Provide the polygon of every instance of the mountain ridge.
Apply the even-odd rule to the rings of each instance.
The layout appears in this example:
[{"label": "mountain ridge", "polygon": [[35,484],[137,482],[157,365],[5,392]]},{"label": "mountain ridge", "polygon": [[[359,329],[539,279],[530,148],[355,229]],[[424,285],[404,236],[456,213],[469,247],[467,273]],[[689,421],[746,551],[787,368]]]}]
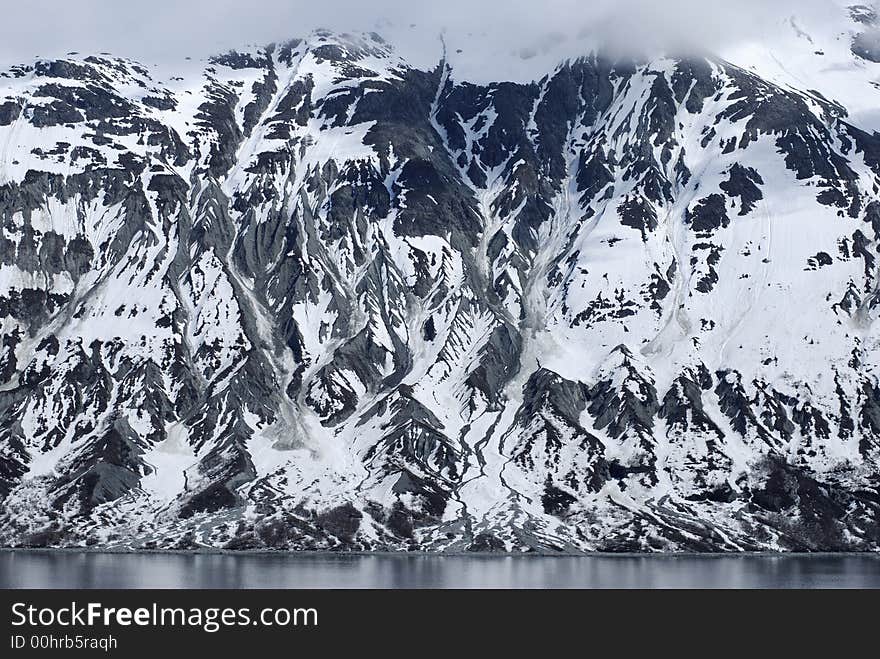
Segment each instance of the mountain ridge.
[{"label": "mountain ridge", "polygon": [[2,353],[0,364],[0,540],[8,546],[193,547],[440,551],[877,550],[879,383],[875,367],[880,137],[848,122],[846,108],[815,91],[787,88],[717,58],[611,61],[596,53],[563,63],[540,81],[481,85],[458,81],[445,63],[426,71],[410,67],[376,34],[340,36],[322,30],[305,39],[213,57],[197,78],[160,81],[138,63],[95,56],[16,67],[0,78]]}]

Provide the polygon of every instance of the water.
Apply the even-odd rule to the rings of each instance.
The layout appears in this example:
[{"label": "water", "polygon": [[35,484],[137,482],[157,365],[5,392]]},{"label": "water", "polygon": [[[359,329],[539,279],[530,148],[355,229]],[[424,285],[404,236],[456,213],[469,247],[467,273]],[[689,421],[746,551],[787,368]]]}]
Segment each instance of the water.
[{"label": "water", "polygon": [[290,554],[111,554],[94,552],[0,551],[0,588],[229,588],[233,589],[252,588],[880,588],[880,555],[699,556],[689,555],[646,556],[630,555],[605,555],[570,557]]}]

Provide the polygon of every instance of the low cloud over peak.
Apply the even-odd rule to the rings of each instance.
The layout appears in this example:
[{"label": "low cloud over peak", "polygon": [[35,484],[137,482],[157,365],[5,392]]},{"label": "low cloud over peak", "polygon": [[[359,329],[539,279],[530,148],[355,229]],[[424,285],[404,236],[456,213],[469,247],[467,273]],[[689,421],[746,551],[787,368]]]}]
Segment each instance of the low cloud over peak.
[{"label": "low cloud over peak", "polygon": [[441,53],[440,34],[444,34],[452,53],[479,55],[479,63],[469,62],[471,77],[527,77],[534,63],[536,71],[547,64],[536,60],[575,56],[597,47],[624,52],[696,49],[717,51],[753,39],[772,38],[772,31],[794,14],[806,22],[819,21],[829,12],[842,13],[846,0],[783,0],[769,4],[763,0],[720,1],[716,0],[597,0],[587,3],[580,0],[447,0],[442,3],[414,3],[403,0],[329,0],[321,3],[299,0],[194,0],[184,3],[174,0],[154,0],[149,3],[115,3],[102,0],[34,0],[27,4],[5,8],[0,38],[0,61],[6,65],[42,57],[56,57],[70,51],[106,51],[148,61],[201,56],[250,43],[265,43],[305,34],[318,26],[340,31],[377,30],[418,66],[437,62]]}]

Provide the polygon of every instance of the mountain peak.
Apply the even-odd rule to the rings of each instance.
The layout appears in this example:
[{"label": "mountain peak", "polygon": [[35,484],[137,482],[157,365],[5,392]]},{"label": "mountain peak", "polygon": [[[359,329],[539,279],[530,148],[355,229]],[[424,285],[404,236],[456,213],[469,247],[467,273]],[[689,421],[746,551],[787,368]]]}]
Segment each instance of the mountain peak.
[{"label": "mountain peak", "polygon": [[[878,273],[880,144],[867,116],[822,85],[802,86],[720,58],[615,59],[597,54],[549,67],[532,81],[468,82],[458,78],[455,53],[444,66],[413,66],[376,35],[316,32],[302,40],[239,49],[172,69],[103,56],[77,55],[10,70],[0,81],[0,493],[0,541],[8,545],[464,550],[490,546],[514,550],[876,550],[877,504],[860,493],[876,488],[880,392],[873,325]],[[870,62],[845,74],[870,87]]]}]

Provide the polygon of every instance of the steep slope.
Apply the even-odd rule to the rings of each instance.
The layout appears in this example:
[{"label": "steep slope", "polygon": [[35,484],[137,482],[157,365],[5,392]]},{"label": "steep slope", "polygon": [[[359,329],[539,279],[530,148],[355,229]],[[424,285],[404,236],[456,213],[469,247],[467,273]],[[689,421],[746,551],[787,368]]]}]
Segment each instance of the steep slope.
[{"label": "steep slope", "polygon": [[[880,391],[876,319],[880,225],[880,137],[821,92],[777,83],[718,58],[613,61],[596,54],[566,62],[535,83],[469,84],[444,62],[428,72],[409,67],[379,36],[318,33],[301,40],[212,57],[200,72],[165,78],[134,62],[102,56],[39,62],[6,71],[0,94],[0,498],[0,539],[6,545],[467,550],[874,550],[880,547]],[[858,36],[874,18],[851,12],[852,58],[864,59]]]}]

